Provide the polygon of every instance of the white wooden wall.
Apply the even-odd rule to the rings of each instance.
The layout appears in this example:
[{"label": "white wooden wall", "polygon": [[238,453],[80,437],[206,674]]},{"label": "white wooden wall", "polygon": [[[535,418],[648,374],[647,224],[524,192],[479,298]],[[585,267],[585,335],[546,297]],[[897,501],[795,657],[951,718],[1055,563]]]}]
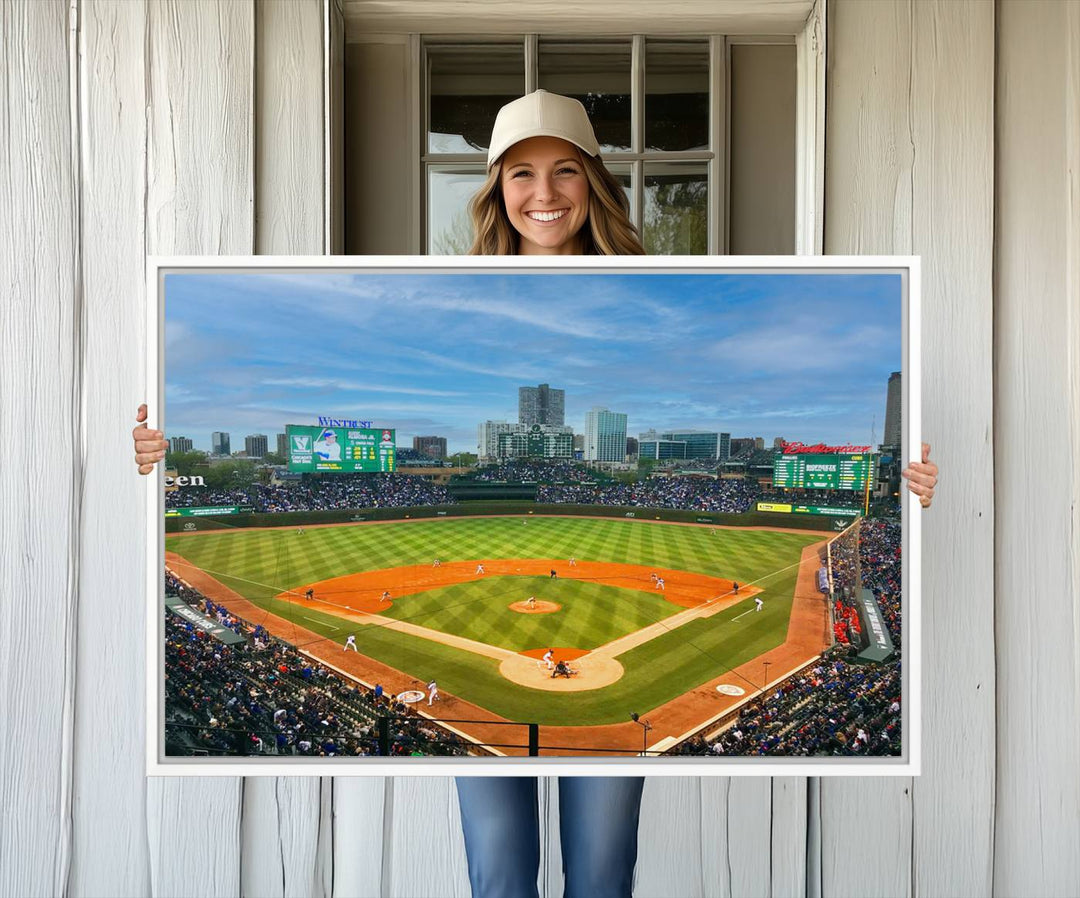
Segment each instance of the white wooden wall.
[{"label": "white wooden wall", "polygon": [[[0,120],[0,359],[0,871],[0,896],[466,896],[468,891],[453,782],[412,778],[145,780],[143,771],[142,483],[130,462],[131,413],[143,397],[143,253],[323,253],[334,239],[328,126],[327,29],[341,34],[336,5],[318,0],[7,0],[0,8],[4,110]],[[924,258],[924,425],[944,474],[935,507],[926,517],[924,555],[924,775],[916,780],[650,779],[644,796],[638,896],[1076,895],[1080,873],[1080,272],[1080,3],[830,0],[825,245],[833,253],[916,253]],[[547,827],[544,880],[550,896],[560,895],[557,829]],[[555,820],[557,792],[544,783],[547,820]]]}]

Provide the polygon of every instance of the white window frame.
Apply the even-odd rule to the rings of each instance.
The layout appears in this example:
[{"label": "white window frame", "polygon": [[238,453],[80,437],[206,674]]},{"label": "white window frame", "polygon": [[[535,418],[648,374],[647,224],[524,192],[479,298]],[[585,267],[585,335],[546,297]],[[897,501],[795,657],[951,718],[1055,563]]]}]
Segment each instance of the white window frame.
[{"label": "white window frame", "polygon": [[[642,169],[651,159],[699,161],[706,157],[708,168],[709,223],[708,254],[727,254],[728,208],[730,46],[743,43],[796,44],[796,255],[815,255],[823,252],[825,98],[825,0],[812,0],[807,17],[796,27],[780,25],[773,34],[761,35],[732,33],[738,21],[738,12],[723,21],[729,33],[709,36],[710,84],[710,151],[656,154],[640,153],[643,139],[643,102],[632,103],[632,154],[611,154],[611,161],[633,163],[634,202],[631,218],[640,225],[644,201]],[[599,32],[562,34],[559,29],[543,27],[531,33],[505,29],[505,22],[492,21],[491,31],[481,34],[447,33],[445,17],[428,33],[409,34],[411,66],[410,157],[413,161],[411,191],[415,201],[410,204],[410,252],[425,254],[428,244],[426,164],[430,163],[474,163],[475,155],[427,153],[427,92],[426,43],[506,42],[520,40],[524,43],[526,92],[536,89],[539,37],[590,40],[622,36]],[[646,37],[658,39],[694,36],[651,28],[632,35],[632,96],[643,97],[642,86]],[[746,0],[746,22],[751,22],[758,4]]]}]

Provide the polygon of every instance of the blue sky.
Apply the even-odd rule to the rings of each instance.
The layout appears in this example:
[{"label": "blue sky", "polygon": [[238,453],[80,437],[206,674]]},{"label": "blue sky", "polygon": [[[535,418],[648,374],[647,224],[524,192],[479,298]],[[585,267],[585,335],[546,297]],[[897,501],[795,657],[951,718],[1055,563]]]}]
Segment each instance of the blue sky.
[{"label": "blue sky", "polygon": [[486,419],[516,421],[518,387],[546,383],[566,391],[566,423],[582,433],[587,410],[597,405],[627,414],[630,437],[650,428],[720,430],[737,437],[761,436],[769,447],[775,435],[805,442],[869,444],[874,417],[878,442],[882,436],[888,375],[901,366],[901,280],[892,274],[679,274],[355,273],[321,271],[309,273],[168,274],[165,305],[166,433],[191,437],[196,448],[209,450],[212,430],[228,431],[235,452],[249,433],[266,433],[271,446],[286,424],[317,424],[316,415],[371,420],[375,426],[396,428],[398,446],[411,447],[413,435],[447,436],[450,451],[475,451],[477,425]]}]

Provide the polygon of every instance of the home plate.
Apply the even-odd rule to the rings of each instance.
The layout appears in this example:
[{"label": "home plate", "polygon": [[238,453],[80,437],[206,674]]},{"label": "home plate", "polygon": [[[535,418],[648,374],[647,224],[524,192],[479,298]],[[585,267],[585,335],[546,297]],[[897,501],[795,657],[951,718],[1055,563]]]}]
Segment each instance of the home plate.
[{"label": "home plate", "polygon": [[745,694],[745,690],[742,688],[734,685],[726,684],[721,684],[716,687],[716,691],[729,696],[740,696]]}]

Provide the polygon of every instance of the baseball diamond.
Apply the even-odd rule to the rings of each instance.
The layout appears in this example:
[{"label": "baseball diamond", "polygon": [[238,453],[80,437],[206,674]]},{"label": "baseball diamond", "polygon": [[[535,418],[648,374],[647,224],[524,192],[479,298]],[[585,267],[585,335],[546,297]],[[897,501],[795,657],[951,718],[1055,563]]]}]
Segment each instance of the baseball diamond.
[{"label": "baseball diamond", "polygon": [[[710,526],[612,518],[534,516],[521,528],[519,515],[311,526],[299,537],[294,527],[219,530],[169,535],[166,540],[167,566],[206,595],[315,657],[366,682],[380,682],[393,693],[438,681],[441,717],[479,721],[456,728],[481,742],[492,738],[480,719],[540,723],[543,743],[573,748],[641,748],[641,729],[627,719],[631,710],[651,718],[653,744],[673,741],[719,717],[740,700],[715,688],[728,683],[750,694],[782,678],[819,655],[827,643],[826,608],[814,579],[828,533]],[[554,677],[543,656],[550,648],[553,662],[566,661],[573,675]],[[355,634],[359,653],[341,651],[348,634]]]}]

